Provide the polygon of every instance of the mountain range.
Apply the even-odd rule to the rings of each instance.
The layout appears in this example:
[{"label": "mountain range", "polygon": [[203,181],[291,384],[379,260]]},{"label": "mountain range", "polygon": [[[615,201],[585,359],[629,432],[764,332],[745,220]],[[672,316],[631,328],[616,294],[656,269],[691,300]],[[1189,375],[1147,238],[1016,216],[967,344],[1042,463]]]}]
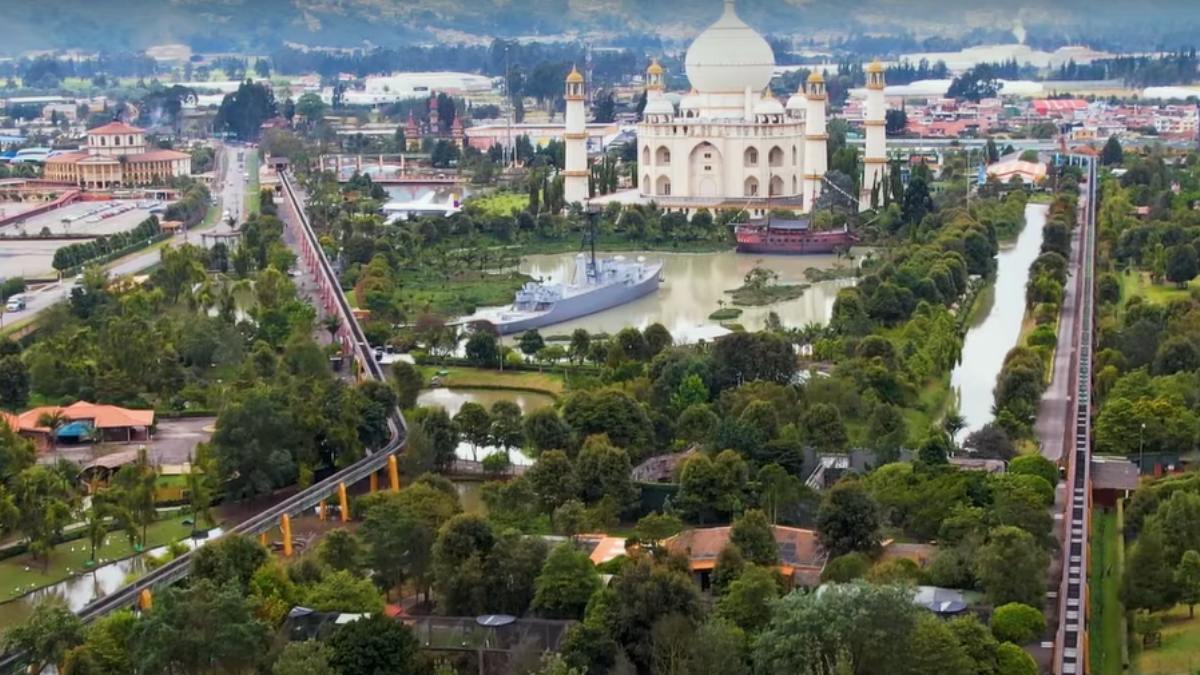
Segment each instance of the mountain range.
[{"label": "mountain range", "polygon": [[[184,44],[199,52],[267,52],[288,43],[312,47],[355,48],[421,43],[488,41],[498,37],[587,35],[599,44],[621,38],[661,39],[668,42],[686,41],[721,14],[721,0],[42,0],[38,2],[0,0],[0,13],[5,16],[0,50],[10,55],[31,50],[140,50],[162,44]],[[808,38],[818,43],[830,37],[873,34],[959,37],[971,31],[1010,32],[1085,44],[1100,40],[1146,43],[1141,49],[1187,45],[1200,27],[1200,7],[1191,0],[1141,0],[1135,3],[1119,3],[1114,0],[1008,0],[1001,2],[968,2],[964,0],[738,0],[739,15],[762,32],[778,36]]]}]

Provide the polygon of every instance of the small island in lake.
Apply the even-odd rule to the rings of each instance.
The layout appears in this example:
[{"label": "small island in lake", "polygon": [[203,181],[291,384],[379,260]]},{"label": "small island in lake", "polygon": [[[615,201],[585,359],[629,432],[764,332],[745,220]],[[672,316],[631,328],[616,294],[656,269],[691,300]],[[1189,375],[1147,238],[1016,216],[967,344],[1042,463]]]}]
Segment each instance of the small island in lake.
[{"label": "small island in lake", "polygon": [[726,291],[732,298],[732,304],[738,306],[762,306],[794,299],[801,297],[811,284],[779,284],[778,279],[778,273],[761,265],[762,260],[757,260],[754,268],[747,273],[744,278],[744,285],[740,288]]}]

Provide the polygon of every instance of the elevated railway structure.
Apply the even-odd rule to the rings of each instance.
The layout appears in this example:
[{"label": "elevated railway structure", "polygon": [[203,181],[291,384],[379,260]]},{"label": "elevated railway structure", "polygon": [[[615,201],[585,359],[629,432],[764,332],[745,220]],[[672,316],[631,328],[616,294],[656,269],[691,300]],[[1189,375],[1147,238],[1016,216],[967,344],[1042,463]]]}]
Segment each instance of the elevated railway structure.
[{"label": "elevated railway structure", "polygon": [[[338,280],[315,235],[304,209],[303,195],[291,176],[283,175],[281,179],[285,206],[294,212],[293,225],[298,230],[299,252],[304,256],[318,281],[325,309],[339,318],[341,337],[346,353],[352,356],[360,376],[386,382],[383,366],[376,361],[363,332],[338,284]],[[285,518],[310,512],[324,500],[343,491],[344,487],[370,477],[388,466],[390,459],[403,448],[407,437],[407,423],[397,409],[389,418],[390,439],[383,448],[366,454],[361,460],[231,528],[229,532],[250,536],[258,536],[281,525]],[[189,575],[193,555],[189,553],[173,560],[120,589],[85,606],[77,613],[84,623],[118,610],[136,607],[143,591],[152,590],[178,582]],[[0,654],[0,673],[18,673],[28,662],[27,655],[20,653]]]},{"label": "elevated railway structure", "polygon": [[1069,418],[1070,437],[1063,456],[1066,470],[1066,501],[1062,575],[1057,598],[1059,606],[1053,668],[1056,675],[1082,675],[1090,672],[1087,626],[1090,609],[1087,581],[1090,558],[1091,497],[1092,390],[1093,377],[1096,211],[1098,190],[1095,158],[1083,158],[1087,188],[1081,194],[1079,243],[1081,248],[1079,272],[1075,281],[1079,285],[1076,338],[1074,348],[1073,395],[1064,412]]}]

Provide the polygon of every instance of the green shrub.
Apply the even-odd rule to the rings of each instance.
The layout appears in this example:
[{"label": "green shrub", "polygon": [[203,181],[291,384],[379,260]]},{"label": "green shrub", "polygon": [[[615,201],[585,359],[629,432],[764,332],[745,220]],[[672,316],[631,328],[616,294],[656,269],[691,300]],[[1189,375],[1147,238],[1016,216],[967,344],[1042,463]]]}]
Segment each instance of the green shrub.
[{"label": "green shrub", "polygon": [[1031,643],[1046,630],[1046,622],[1045,617],[1041,611],[1033,607],[1018,603],[1011,603],[998,607],[992,615],[990,626],[994,636],[1001,642],[1009,642],[1019,645]]},{"label": "green shrub", "polygon": [[855,552],[831,559],[822,572],[820,581],[831,583],[847,583],[867,576],[871,569],[872,565],[870,558],[862,552]]},{"label": "green shrub", "polygon": [[1059,468],[1056,463],[1040,455],[1028,455],[1015,458],[1008,463],[1008,472],[1012,474],[1023,474],[1039,476],[1043,478],[1052,486],[1057,485],[1059,478]]}]

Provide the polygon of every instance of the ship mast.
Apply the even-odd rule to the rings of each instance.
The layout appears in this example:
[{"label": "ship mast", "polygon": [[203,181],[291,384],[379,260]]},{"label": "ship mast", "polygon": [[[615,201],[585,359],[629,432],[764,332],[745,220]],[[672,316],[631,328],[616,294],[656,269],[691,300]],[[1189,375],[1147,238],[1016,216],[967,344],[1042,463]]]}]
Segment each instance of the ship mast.
[{"label": "ship mast", "polygon": [[590,249],[589,275],[593,280],[598,281],[598,270],[596,258],[596,240],[597,236],[596,225],[596,220],[600,213],[589,204],[585,209],[585,215],[587,223],[587,229],[585,235],[585,240]]}]

